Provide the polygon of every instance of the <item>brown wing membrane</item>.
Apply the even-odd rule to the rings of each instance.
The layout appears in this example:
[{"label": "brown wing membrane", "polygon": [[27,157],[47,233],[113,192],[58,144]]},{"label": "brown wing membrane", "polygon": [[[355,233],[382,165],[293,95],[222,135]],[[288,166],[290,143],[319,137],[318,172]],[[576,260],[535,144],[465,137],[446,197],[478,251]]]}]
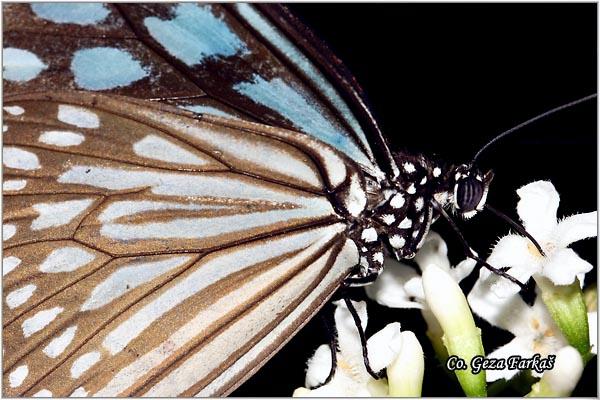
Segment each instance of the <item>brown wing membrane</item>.
[{"label": "brown wing membrane", "polygon": [[164,396],[227,394],[248,377],[296,332],[330,295],[357,260],[357,248],[345,235],[347,224],[331,205],[347,213],[357,209],[356,199],[364,198],[363,182],[354,164],[339,152],[303,134],[251,123],[196,115],[172,107],[117,97],[79,92],[21,95],[5,99],[4,165],[3,356],[3,385],[5,396],[32,395]]},{"label": "brown wing membrane", "polygon": [[[382,177],[360,122],[336,86],[330,83],[328,76],[338,80],[338,75],[322,73],[319,65],[312,62],[313,54],[293,44],[296,38],[284,32],[253,5],[238,4],[227,7],[221,5],[182,3],[101,5],[97,2],[77,7],[86,7],[99,14],[94,22],[65,18],[70,14],[54,5],[13,4],[4,6],[5,28],[5,65],[18,64],[25,50],[29,61],[35,56],[39,73],[31,79],[5,74],[6,90],[10,93],[38,90],[73,89],[97,90],[143,98],[158,98],[197,112],[259,120],[275,126],[299,130],[318,138],[347,154],[373,176]],[[373,121],[364,105],[355,100],[361,97],[354,96],[350,102],[366,125],[373,126]]]}]

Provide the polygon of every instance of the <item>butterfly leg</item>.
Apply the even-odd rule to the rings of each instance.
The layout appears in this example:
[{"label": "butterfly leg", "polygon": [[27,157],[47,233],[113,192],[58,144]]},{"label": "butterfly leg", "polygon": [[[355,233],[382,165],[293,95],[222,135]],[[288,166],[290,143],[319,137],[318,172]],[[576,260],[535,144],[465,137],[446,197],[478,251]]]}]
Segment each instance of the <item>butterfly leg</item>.
[{"label": "butterfly leg", "polygon": [[324,381],[317,385],[309,388],[312,390],[316,389],[329,383],[334,377],[337,366],[337,357],[338,347],[337,332],[334,324],[327,320],[327,319],[322,313],[321,317],[324,325],[330,338],[329,345],[332,359],[331,368],[327,377]]},{"label": "butterfly leg", "polygon": [[344,301],[353,318],[359,334],[361,342],[363,359],[364,364],[367,371],[374,379],[378,380],[386,376],[386,370],[384,369],[376,372],[371,368],[368,356],[368,352],[367,345],[366,336],[361,324],[360,318],[354,306],[349,298],[344,297]]},{"label": "butterfly leg", "polygon": [[492,266],[476,254],[471,248],[458,227],[452,218],[447,213],[440,204],[433,200],[432,204],[434,208],[449,224],[457,235],[463,246],[465,256],[474,260],[478,263],[494,273],[507,279],[519,286],[523,290],[527,290],[527,286],[512,276],[502,269],[496,268]]}]

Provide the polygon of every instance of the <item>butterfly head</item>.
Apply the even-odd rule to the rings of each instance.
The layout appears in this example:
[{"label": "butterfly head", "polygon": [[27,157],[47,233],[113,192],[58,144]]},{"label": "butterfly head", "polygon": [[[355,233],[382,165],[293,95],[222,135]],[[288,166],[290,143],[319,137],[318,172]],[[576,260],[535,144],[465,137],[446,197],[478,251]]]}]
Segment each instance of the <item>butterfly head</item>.
[{"label": "butterfly head", "polygon": [[473,217],[478,211],[482,211],[486,201],[489,187],[493,178],[493,173],[491,170],[486,173],[482,173],[475,165],[462,164],[454,168],[454,184],[452,201],[452,205],[455,212],[466,219]]}]

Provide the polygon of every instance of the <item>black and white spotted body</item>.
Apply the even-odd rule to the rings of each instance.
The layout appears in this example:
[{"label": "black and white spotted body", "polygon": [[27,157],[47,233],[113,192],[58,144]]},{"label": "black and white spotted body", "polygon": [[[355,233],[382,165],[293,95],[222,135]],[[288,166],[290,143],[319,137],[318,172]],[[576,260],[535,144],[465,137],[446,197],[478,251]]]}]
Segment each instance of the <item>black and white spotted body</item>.
[{"label": "black and white spotted body", "polygon": [[480,211],[485,203],[490,182],[493,176],[491,172],[483,175],[477,169],[465,164],[456,166],[443,164],[427,158],[422,155],[412,155],[405,153],[395,153],[394,158],[398,166],[398,173],[394,178],[375,184],[367,185],[372,193],[367,206],[367,215],[363,216],[358,228],[352,236],[359,249],[360,257],[360,264],[355,273],[348,278],[351,285],[365,284],[375,279],[382,270],[385,250],[399,260],[412,258],[423,243],[432,223],[438,216],[434,209],[434,202],[441,207],[450,207],[465,219],[470,218]]}]

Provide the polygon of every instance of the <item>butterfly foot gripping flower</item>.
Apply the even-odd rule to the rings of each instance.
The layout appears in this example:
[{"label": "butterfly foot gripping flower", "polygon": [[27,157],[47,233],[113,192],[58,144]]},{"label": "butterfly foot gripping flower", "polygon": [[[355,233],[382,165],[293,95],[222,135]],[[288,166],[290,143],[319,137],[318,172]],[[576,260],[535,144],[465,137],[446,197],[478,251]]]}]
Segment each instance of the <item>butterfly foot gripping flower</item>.
[{"label": "butterfly foot gripping flower", "polygon": [[[370,366],[376,372],[386,367],[387,379],[376,380],[368,373],[363,360],[360,337],[350,312],[343,300],[335,303],[337,307],[334,315],[338,339],[337,362],[334,377],[324,386],[332,365],[331,349],[328,345],[320,346],[309,361],[306,376],[306,387],[315,387],[315,389],[297,388],[293,396],[304,397],[323,397],[412,396],[420,396],[424,369],[423,351],[414,334],[409,331],[401,332],[399,323],[391,323],[368,339],[367,344]],[[354,303],[364,330],[367,324],[366,302]]]}]

